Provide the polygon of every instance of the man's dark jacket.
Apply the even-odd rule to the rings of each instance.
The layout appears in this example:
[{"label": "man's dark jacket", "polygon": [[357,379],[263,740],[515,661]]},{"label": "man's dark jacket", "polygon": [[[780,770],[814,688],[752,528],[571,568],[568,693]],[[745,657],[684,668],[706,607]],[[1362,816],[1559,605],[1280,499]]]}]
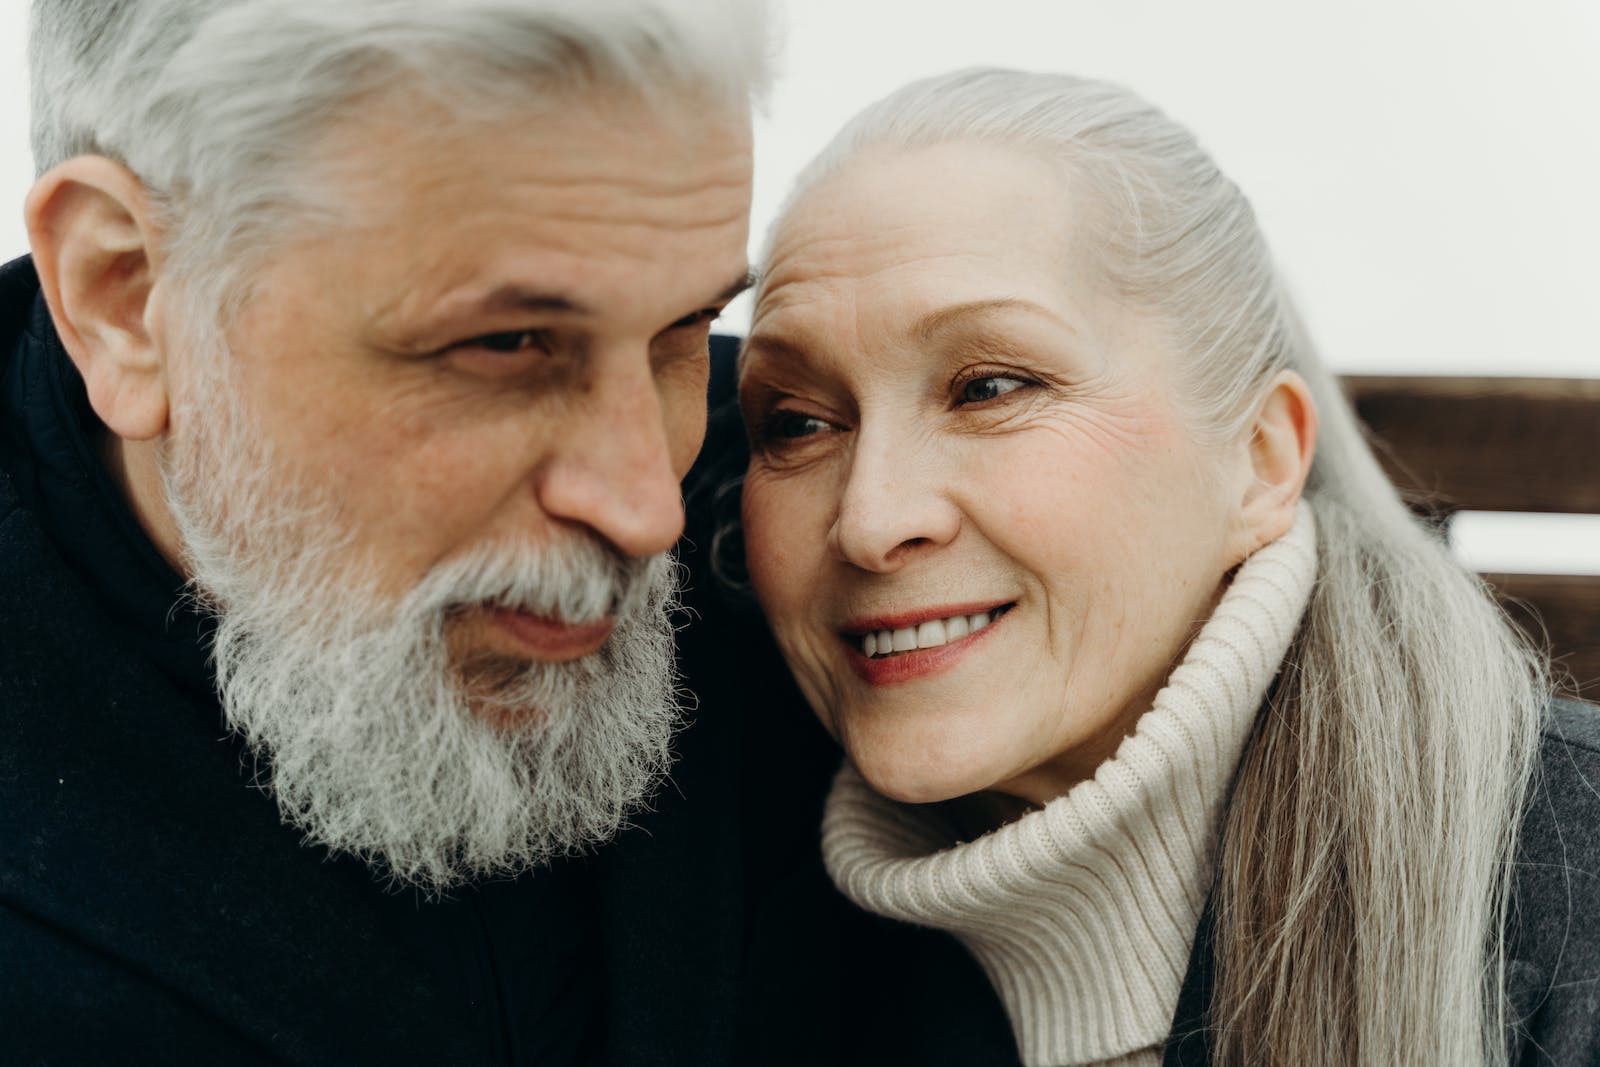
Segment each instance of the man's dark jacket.
[{"label": "man's dark jacket", "polygon": [[[225,730],[204,651],[204,622],[180,602],[180,583],[140,530],[99,457],[104,435],[52,327],[29,261],[0,267],[0,1063],[178,1062],[719,1064],[731,1062],[753,850],[742,849],[741,725],[757,691],[785,674],[747,649],[760,629],[702,618],[681,635],[680,660],[700,703],[677,743],[674,777],[630,830],[592,856],[430,901],[411,891],[390,891],[361,863],[304,844],[253,780],[255,768],[240,742]],[[701,546],[711,538],[696,527],[682,548],[695,575],[689,613],[704,615]],[[797,712],[785,767],[822,741]]]}]

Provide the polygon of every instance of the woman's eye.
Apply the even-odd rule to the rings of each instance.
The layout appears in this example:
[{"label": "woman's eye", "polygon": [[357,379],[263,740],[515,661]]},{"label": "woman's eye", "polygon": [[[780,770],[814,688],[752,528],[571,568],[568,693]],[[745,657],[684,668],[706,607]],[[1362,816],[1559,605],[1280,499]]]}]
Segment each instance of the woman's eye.
[{"label": "woman's eye", "polygon": [[996,399],[1023,387],[1028,383],[1015,378],[998,376],[985,376],[968,380],[960,387],[959,402],[965,404],[980,403]]}]

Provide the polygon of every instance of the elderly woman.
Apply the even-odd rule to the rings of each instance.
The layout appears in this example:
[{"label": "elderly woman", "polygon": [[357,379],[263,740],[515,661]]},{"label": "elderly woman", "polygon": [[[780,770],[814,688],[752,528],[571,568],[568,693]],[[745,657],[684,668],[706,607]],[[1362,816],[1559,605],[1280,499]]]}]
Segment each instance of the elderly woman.
[{"label": "elderly woman", "polygon": [[[1179,125],[1122,89],[1076,78],[978,70],[912,84],[859,115],[805,173],[774,231],[738,386],[752,450],[743,490],[743,528],[751,582],[800,691],[848,757],[826,802],[821,848],[833,883],[863,910],[952,934],[982,966],[1025,1064],[1384,1064],[1600,1063],[1600,942],[1594,933],[1600,733],[1590,706],[1552,703],[1547,668],[1382,476],[1336,386],[1304,338],[1244,197]],[[960,1025],[910,1008],[888,1031]]]}]

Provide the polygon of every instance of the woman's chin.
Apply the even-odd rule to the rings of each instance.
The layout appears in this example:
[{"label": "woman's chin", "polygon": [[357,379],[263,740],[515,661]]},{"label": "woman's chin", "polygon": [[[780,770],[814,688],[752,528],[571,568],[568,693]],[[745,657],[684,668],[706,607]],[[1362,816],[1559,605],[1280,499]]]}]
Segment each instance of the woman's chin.
[{"label": "woman's chin", "polygon": [[952,766],[933,761],[916,761],[868,753],[850,752],[851,763],[875,792],[894,801],[910,804],[927,804],[947,801],[992,787],[996,778],[973,766]]}]

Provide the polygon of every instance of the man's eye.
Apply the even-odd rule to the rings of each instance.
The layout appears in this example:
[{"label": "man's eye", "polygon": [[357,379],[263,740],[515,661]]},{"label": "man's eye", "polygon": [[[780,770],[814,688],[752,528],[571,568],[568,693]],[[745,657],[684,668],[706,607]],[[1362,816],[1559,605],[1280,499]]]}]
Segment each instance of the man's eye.
[{"label": "man's eye", "polygon": [[463,347],[484,350],[500,354],[515,354],[525,352],[549,353],[551,349],[551,339],[546,331],[537,330],[505,331],[504,332],[481,336],[465,343]]},{"label": "man's eye", "polygon": [[1029,383],[1015,378],[999,376],[985,376],[971,379],[961,385],[959,392],[959,402],[963,404],[973,404],[993,400],[1022,388]]},{"label": "man's eye", "polygon": [[668,327],[668,331],[688,328],[709,323],[721,313],[719,308],[706,308],[686,316],[674,322]]},{"label": "man's eye", "polygon": [[781,410],[769,415],[764,424],[764,437],[769,440],[793,440],[827,432],[831,426],[825,420],[798,412]]}]

